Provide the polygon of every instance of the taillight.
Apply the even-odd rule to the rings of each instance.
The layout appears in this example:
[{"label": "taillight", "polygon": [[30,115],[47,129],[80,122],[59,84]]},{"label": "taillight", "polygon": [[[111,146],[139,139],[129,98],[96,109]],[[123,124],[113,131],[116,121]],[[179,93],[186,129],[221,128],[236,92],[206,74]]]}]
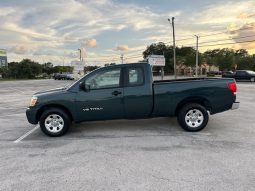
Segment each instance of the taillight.
[{"label": "taillight", "polygon": [[233,83],[229,83],[228,86],[232,93],[235,94],[237,91],[237,87],[235,82],[231,82]]}]

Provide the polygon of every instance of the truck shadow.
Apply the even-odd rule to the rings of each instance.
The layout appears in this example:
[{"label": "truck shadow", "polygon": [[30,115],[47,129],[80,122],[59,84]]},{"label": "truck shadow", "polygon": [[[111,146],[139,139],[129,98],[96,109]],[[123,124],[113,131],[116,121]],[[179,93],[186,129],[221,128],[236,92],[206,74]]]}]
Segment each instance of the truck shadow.
[{"label": "truck shadow", "polygon": [[[26,141],[41,141],[49,143],[53,141],[60,140],[64,141],[71,140],[97,139],[119,139],[124,138],[157,137],[162,137],[167,136],[171,137],[182,136],[189,137],[193,135],[195,136],[211,134],[208,130],[203,130],[203,132],[187,132],[182,129],[179,125],[176,118],[169,118],[164,118],[143,119],[133,120],[113,120],[107,121],[85,122],[81,123],[72,125],[66,135],[59,137],[52,138],[45,135],[39,130],[34,133],[26,138]],[[63,142],[60,143],[63,144]]]},{"label": "truck shadow", "polygon": [[85,122],[78,124],[73,124],[68,133],[68,136],[83,137],[89,138],[89,137],[93,138],[100,137],[102,138],[127,137],[129,136],[134,137],[144,136],[153,134],[168,133],[166,132],[172,133],[183,132],[182,128],[178,124],[176,118],[155,118],[153,119],[148,119],[126,120],[119,120],[103,121],[89,122]]}]

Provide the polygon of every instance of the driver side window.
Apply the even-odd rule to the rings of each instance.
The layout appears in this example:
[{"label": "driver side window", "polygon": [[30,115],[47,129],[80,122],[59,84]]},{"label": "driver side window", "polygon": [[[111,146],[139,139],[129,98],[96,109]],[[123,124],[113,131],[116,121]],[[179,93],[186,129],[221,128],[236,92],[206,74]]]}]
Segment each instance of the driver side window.
[{"label": "driver side window", "polygon": [[92,90],[94,89],[111,88],[115,88],[120,86],[120,68],[117,69],[104,71],[102,71],[97,73],[87,79],[85,83],[90,86],[91,91]]}]

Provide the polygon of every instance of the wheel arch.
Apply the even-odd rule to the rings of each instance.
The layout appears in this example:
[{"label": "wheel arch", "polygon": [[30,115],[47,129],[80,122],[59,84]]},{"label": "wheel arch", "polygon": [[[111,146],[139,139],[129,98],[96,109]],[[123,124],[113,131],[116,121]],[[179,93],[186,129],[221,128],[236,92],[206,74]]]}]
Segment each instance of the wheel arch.
[{"label": "wheel arch", "polygon": [[38,111],[36,115],[36,120],[39,121],[41,116],[44,111],[50,108],[57,108],[62,110],[66,112],[72,122],[74,119],[72,114],[68,108],[60,104],[47,104],[49,105],[45,105],[41,107]]},{"label": "wheel arch", "polygon": [[199,96],[191,96],[193,97],[189,97],[184,99],[178,103],[175,111],[175,116],[179,115],[178,114],[178,113],[183,106],[190,103],[196,103],[201,105],[205,107],[207,111],[208,110],[210,113],[212,109],[211,104],[209,100],[203,97]]}]

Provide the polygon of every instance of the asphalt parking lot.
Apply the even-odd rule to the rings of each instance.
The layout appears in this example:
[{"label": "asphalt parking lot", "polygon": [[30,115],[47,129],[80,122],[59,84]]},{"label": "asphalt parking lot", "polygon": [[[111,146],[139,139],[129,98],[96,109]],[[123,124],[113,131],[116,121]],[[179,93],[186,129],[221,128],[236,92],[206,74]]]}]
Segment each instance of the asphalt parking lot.
[{"label": "asphalt parking lot", "polygon": [[[65,81],[43,80],[32,80],[28,81],[12,81],[0,82],[0,190],[140,190],[255,190],[255,83],[238,83],[238,99],[241,103],[240,109],[226,112],[211,116],[209,123],[203,131],[195,133],[184,132],[179,126],[175,118],[161,118],[135,121],[125,120],[93,122],[87,122],[73,125],[66,136],[55,138],[46,137],[39,129],[27,122],[25,115],[25,110],[33,93],[42,90],[60,87],[71,82]],[[32,132],[22,140],[18,139],[32,130]]]}]

